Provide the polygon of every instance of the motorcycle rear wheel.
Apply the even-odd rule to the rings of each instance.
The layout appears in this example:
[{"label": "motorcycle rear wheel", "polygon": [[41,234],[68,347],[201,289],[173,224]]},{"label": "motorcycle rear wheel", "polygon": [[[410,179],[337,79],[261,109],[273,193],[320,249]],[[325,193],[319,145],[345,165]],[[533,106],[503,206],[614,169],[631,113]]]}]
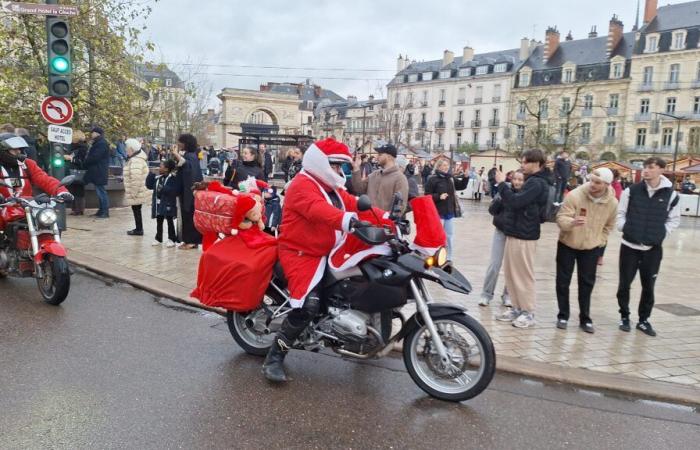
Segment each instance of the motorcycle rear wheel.
[{"label": "motorcycle rear wheel", "polygon": [[37,280],[37,284],[44,301],[49,304],[55,306],[60,304],[67,298],[70,288],[70,273],[68,264],[65,258],[52,255],[48,255],[41,265],[43,273],[43,277]]},{"label": "motorcycle rear wheel", "polygon": [[[231,311],[227,311],[227,322],[230,333],[236,342],[246,353],[257,356],[265,356],[268,352],[274,340],[275,334],[285,317],[277,318],[268,325],[266,323],[267,315],[262,305],[257,309],[247,313],[242,313]],[[264,304],[274,308],[278,307],[283,302],[274,295],[267,292],[263,300]]]},{"label": "motorcycle rear wheel", "polygon": [[487,332],[480,323],[468,315],[460,313],[433,320],[450,358],[450,367],[445,368],[440,365],[439,356],[433,345],[430,333],[425,325],[414,328],[404,339],[403,350],[404,363],[410,376],[419,387],[433,397],[446,401],[459,402],[471,399],[486,389],[494,377],[496,365],[496,356],[493,344]]}]

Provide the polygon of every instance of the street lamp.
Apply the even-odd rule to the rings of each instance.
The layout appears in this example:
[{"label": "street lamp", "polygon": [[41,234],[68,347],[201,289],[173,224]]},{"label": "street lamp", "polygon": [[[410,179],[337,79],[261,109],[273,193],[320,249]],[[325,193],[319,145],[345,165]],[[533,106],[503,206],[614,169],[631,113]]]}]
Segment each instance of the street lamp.
[{"label": "street lamp", "polygon": [[657,112],[653,114],[669,117],[677,121],[677,129],[674,150],[673,160],[672,167],[673,179],[674,189],[676,182],[676,162],[678,154],[680,137],[680,129],[681,121],[688,119],[684,116],[677,116],[672,114],[666,113],[661,113]]}]

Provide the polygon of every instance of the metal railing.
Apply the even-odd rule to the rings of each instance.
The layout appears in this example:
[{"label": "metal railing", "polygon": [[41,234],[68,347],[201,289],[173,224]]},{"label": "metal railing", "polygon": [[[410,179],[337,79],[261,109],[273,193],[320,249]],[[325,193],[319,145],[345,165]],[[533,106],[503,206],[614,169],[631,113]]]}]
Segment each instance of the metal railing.
[{"label": "metal railing", "polygon": [[638,86],[638,92],[646,92],[653,91],[653,85],[650,81],[649,83],[643,83]]},{"label": "metal railing", "polygon": [[634,120],[638,122],[643,122],[650,121],[651,119],[651,114],[649,113],[636,113],[634,117]]},{"label": "metal railing", "polygon": [[489,120],[489,127],[493,128],[501,126],[500,125],[500,120],[498,119],[493,119]]},{"label": "metal railing", "polygon": [[618,115],[619,109],[618,107],[608,107],[606,112],[608,116],[613,116]]},{"label": "metal railing", "polygon": [[457,128],[463,128],[464,126],[464,121],[461,121],[459,120],[454,122],[454,127]]},{"label": "metal railing", "polygon": [[481,120],[472,120],[471,123],[471,128],[481,128]]},{"label": "metal railing", "polygon": [[436,121],[435,124],[435,128],[445,128],[445,121]]},{"label": "metal railing", "polygon": [[609,136],[605,135],[603,141],[604,145],[612,145],[616,143],[617,137],[615,136]]}]

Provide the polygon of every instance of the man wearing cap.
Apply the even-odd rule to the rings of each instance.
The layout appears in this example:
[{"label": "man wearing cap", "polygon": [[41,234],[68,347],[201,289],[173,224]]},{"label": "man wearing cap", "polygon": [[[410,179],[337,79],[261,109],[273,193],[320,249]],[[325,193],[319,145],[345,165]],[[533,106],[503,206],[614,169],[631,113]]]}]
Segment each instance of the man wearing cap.
[{"label": "man wearing cap", "polygon": [[593,333],[594,329],[590,315],[590,301],[596,278],[597,262],[601,247],[606,245],[609,234],[615,225],[618,203],[610,186],[614,178],[611,169],[599,168],[592,172],[587,183],[574,189],[566,196],[557,216],[557,223],[560,229],[556,259],[557,272],[556,277],[556,291],[559,310],[557,318],[557,328],[566,329],[569,317],[569,288],[575,264],[577,267],[579,312],[580,327],[587,333]]},{"label": "man wearing cap", "polygon": [[105,186],[107,185],[110,160],[110,155],[109,146],[104,137],[104,130],[100,127],[96,126],[91,129],[92,144],[83,163],[86,173],[84,177],[85,184],[92,183],[95,187],[95,191],[98,199],[99,207],[97,213],[93,216],[101,219],[109,217],[109,201]]},{"label": "man wearing cap", "polygon": [[390,211],[395,193],[400,192],[403,200],[402,209],[403,213],[408,200],[408,181],[396,163],[397,151],[396,147],[390,144],[387,144],[375,149],[378,154],[378,161],[380,169],[373,172],[367,177],[363,177],[361,171],[362,160],[360,154],[356,154],[353,166],[352,181],[353,188],[357,194],[367,194],[374,206],[386,211]]}]

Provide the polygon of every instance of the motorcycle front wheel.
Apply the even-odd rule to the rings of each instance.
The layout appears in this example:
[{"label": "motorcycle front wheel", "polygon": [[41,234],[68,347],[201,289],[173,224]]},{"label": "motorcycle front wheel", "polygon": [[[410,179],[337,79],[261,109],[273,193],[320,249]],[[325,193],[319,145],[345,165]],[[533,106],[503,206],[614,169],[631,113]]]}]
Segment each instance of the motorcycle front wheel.
[{"label": "motorcycle front wheel", "polygon": [[41,268],[43,273],[43,277],[37,279],[37,284],[44,301],[51,305],[60,305],[66,298],[70,289],[70,273],[68,264],[65,258],[52,255],[48,255],[41,264]]},{"label": "motorcycle front wheel", "polygon": [[405,365],[410,376],[419,387],[430,395],[441,400],[457,402],[468,400],[476,396],[486,389],[494,377],[496,364],[496,358],[494,346],[487,332],[480,323],[468,315],[460,313],[433,320],[446,350],[450,361],[444,365],[436,348],[429,330],[425,325],[417,327],[405,337],[403,347],[403,356]]}]

